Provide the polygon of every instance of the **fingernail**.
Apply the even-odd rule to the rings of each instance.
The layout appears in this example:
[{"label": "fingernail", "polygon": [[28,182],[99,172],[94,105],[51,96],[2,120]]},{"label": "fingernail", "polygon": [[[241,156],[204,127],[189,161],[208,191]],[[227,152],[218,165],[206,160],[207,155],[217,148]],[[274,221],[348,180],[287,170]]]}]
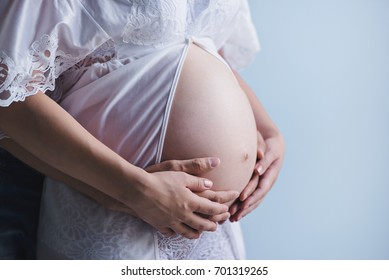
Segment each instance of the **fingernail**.
[{"label": "fingernail", "polygon": [[204,182],[204,186],[207,188],[211,188],[213,184],[210,180],[205,179]]},{"label": "fingernail", "polygon": [[242,203],[247,197],[247,195],[243,193],[242,192],[239,196],[239,199]]},{"label": "fingernail", "polygon": [[219,165],[220,161],[218,158],[209,158],[209,162],[211,167],[213,168]]},{"label": "fingernail", "polygon": [[258,175],[262,175],[263,169],[264,168],[260,165],[259,165],[256,170],[257,170],[258,174]]}]

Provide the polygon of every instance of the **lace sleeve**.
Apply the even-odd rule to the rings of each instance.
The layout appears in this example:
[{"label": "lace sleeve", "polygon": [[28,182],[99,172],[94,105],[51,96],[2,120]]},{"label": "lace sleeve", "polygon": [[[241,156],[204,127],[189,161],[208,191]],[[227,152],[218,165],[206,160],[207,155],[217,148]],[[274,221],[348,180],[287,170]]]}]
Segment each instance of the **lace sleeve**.
[{"label": "lace sleeve", "polygon": [[241,6],[234,20],[232,28],[227,40],[224,43],[221,48],[223,56],[232,68],[236,70],[240,70],[245,67],[253,60],[255,56],[260,50],[260,46],[256,31],[254,26],[252,22],[249,8],[248,4],[246,0],[242,0]]},{"label": "lace sleeve", "polygon": [[[44,35],[39,40],[33,43],[26,58],[26,63],[28,67],[24,69],[15,63],[13,59],[4,52],[0,51],[0,106],[4,107],[9,105],[13,102],[26,100],[25,98],[40,91],[45,92],[48,90],[54,90],[55,86],[55,79],[64,71],[79,61],[80,57],[75,57],[58,50],[58,38],[54,36]],[[59,98],[56,95],[54,99]]]},{"label": "lace sleeve", "polygon": [[[32,1],[27,0],[13,1],[0,1],[0,107],[6,107],[16,101],[24,101],[26,97],[33,95],[40,91],[44,92],[54,99],[58,99],[60,91],[56,90],[54,97],[55,82],[59,75],[92,52],[110,38],[78,1],[55,0],[49,1],[40,0]],[[0,139],[4,137],[4,133],[0,132]]]}]

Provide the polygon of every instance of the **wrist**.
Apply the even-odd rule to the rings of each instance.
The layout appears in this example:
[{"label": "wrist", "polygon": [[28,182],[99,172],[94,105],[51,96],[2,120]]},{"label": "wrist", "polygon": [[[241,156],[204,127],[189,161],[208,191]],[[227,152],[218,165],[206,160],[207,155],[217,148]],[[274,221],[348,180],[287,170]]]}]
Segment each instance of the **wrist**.
[{"label": "wrist", "polygon": [[275,126],[269,126],[265,127],[257,126],[257,129],[262,136],[265,140],[271,138],[282,138],[282,135],[278,128]]},{"label": "wrist", "polygon": [[120,198],[119,200],[127,206],[133,209],[136,204],[140,201],[146,190],[149,185],[150,178],[150,174],[141,168],[132,165],[128,166],[128,165],[123,167],[123,177],[122,181],[119,185],[120,194]]}]

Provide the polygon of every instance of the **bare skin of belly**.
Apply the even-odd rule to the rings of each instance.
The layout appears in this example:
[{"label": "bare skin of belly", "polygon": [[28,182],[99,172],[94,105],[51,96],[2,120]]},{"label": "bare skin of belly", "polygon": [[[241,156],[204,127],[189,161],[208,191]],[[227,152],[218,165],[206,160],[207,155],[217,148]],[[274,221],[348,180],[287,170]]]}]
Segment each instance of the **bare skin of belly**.
[{"label": "bare skin of belly", "polygon": [[214,56],[192,43],[189,49],[179,79],[169,118],[162,156],[162,160],[179,159],[186,159],[211,156],[220,158],[221,164],[213,171],[200,175],[213,181],[213,190],[234,190],[240,193],[248,183],[253,173],[256,157],[257,142],[255,121],[251,107],[245,94],[239,85],[230,69]]}]

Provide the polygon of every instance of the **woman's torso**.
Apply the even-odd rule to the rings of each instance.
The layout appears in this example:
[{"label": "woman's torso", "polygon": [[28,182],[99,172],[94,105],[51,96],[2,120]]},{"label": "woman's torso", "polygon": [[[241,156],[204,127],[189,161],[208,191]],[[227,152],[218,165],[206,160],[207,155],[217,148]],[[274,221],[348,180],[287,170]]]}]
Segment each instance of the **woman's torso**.
[{"label": "woman's torso", "polygon": [[[164,159],[192,158],[198,156],[221,156],[222,165],[212,174],[207,174],[213,177],[223,171],[235,170],[216,186],[241,190],[248,175],[234,177],[245,178],[240,180],[232,180],[233,174],[252,168],[255,158],[254,124],[250,106],[227,65],[217,53],[228,36],[234,21],[239,14],[241,1],[210,0],[184,1],[117,1],[108,5],[105,1],[84,1],[83,4],[101,27],[105,30],[112,39],[111,45],[103,46],[103,51],[96,54],[104,57],[85,59],[86,65],[81,62],[79,68],[74,67],[64,75],[64,97],[61,104],[96,136],[130,161],[139,166],[144,167]],[[142,147],[142,139],[137,139],[134,145],[134,133],[117,132],[130,129],[131,123],[128,119],[140,119],[160,115],[163,110],[165,117],[153,120],[154,125],[138,126],[143,130],[155,130],[157,126],[162,128],[158,146],[153,151],[156,156],[148,155],[147,160],[140,160],[139,152],[125,148],[131,146]],[[166,92],[160,95],[169,94],[169,100],[152,101],[156,98],[152,91]],[[183,128],[193,134],[187,140]],[[129,69],[127,73],[119,73],[121,68]],[[153,105],[155,103],[168,103],[162,107]],[[89,85],[88,92],[78,89]],[[186,54],[186,48],[193,41],[193,45]],[[90,63],[101,58],[104,63]],[[189,118],[181,118],[182,111]],[[101,77],[107,80],[100,84]],[[139,99],[151,100],[142,103]],[[114,78],[127,75],[124,79]],[[139,112],[134,108],[144,108]],[[197,133],[203,137],[193,137]],[[148,148],[140,152],[145,153]]]},{"label": "woman's torso", "polygon": [[230,69],[221,61],[193,43],[189,48],[180,75],[171,110],[163,149],[162,160],[175,159],[184,159],[213,156],[220,158],[221,164],[214,171],[201,175],[211,179],[214,183],[213,190],[235,190],[241,192],[251,177],[256,159],[256,131],[254,117],[249,102]]},{"label": "woman's torso", "polygon": [[[83,1],[91,14],[112,38],[111,42],[69,70],[61,77],[63,96],[60,104],[95,136],[132,163],[142,167],[170,158],[180,159],[207,156],[219,156],[222,163],[218,170],[205,175],[213,180],[217,189],[229,189],[242,190],[251,176],[255,160],[256,141],[255,124],[250,106],[231,71],[217,53],[230,22],[234,20],[238,1],[150,1],[149,5],[142,5],[143,1],[118,1],[109,8],[101,6],[105,2]],[[234,233],[229,226],[222,227],[216,235],[205,235],[198,241],[165,238],[147,226],[131,217],[126,218],[106,210],[64,186],[51,181],[45,189],[39,240],[68,258],[107,258],[107,253],[114,258],[171,258],[239,258],[239,234]],[[119,242],[126,243],[126,248],[138,248],[131,253],[121,251]],[[63,221],[71,222],[65,230],[54,232],[57,224],[63,226]],[[93,255],[85,255],[86,247],[103,250]],[[60,204],[53,204],[53,200],[63,200]],[[207,253],[201,252],[205,248],[212,249]],[[118,239],[115,243],[109,242]]]}]

